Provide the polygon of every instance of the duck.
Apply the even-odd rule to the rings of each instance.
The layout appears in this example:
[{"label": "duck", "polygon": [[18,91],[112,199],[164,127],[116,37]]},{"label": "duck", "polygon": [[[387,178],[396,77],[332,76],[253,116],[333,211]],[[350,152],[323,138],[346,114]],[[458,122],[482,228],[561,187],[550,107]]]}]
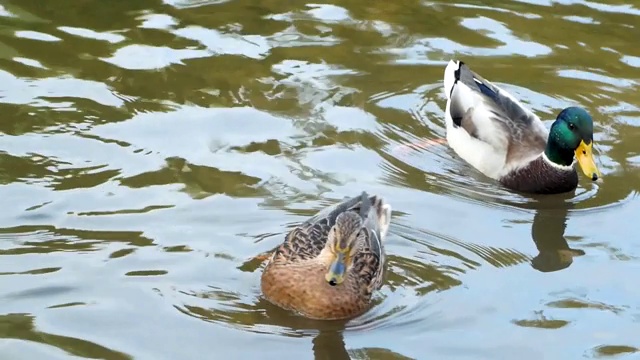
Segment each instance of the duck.
[{"label": "duck", "polygon": [[384,243],[391,220],[391,207],[382,197],[361,192],[361,195],[346,199],[317,213],[287,233],[283,242],[277,247],[267,262],[261,276],[261,290],[265,299],[274,305],[310,319],[323,320],[335,320],[351,318],[363,313],[371,306],[373,293],[380,288],[383,281],[385,258]]},{"label": "duck", "polygon": [[458,156],[486,176],[497,181],[507,188],[517,192],[535,194],[557,194],[576,190],[579,179],[575,166],[576,160],[585,176],[594,182],[601,178],[601,173],[595,163],[592,150],[593,144],[593,119],[585,109],[575,106],[568,107],[560,111],[548,131],[541,119],[520,103],[515,97],[471,70],[462,60],[450,60],[444,71],[444,91],[447,99],[445,111],[446,141]]}]

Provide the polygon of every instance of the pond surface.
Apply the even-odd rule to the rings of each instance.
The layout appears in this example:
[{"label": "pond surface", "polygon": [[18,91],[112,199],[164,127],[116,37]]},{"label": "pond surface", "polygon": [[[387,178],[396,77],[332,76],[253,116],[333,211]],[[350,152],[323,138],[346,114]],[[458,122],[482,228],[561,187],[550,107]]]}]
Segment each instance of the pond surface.
[{"label": "pond surface", "polygon": [[[638,225],[640,180],[640,6],[620,1],[479,0],[374,2],[359,0],[321,4],[298,1],[181,0],[91,1],[3,0],[0,5],[0,200],[0,359],[211,359],[223,356],[236,359],[568,359],[640,356],[640,260]],[[584,106],[594,117],[597,161],[605,182],[593,183],[583,176],[574,194],[535,198],[507,191],[466,165],[441,139],[444,135],[442,71],[450,58],[464,59],[474,70],[515,94],[549,125],[560,109],[572,105]],[[395,209],[387,244],[388,274],[371,311],[348,322],[309,321],[269,305],[260,295],[261,255],[277,246],[290,228],[322,208],[364,190],[383,196]],[[413,149],[405,145],[422,141],[431,143]]]}]

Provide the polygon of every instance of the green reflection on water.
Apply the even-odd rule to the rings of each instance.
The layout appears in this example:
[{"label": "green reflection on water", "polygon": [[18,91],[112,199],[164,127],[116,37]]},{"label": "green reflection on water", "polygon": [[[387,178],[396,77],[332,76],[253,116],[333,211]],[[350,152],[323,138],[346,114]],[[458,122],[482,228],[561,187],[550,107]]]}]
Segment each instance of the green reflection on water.
[{"label": "green reflection on water", "polygon": [[[603,356],[638,351],[631,335],[638,333],[635,288],[624,285],[640,255],[633,242],[638,186],[639,53],[635,28],[640,9],[617,1],[548,3],[544,1],[372,2],[354,1],[331,5],[275,1],[66,1],[48,2],[24,0],[3,2],[0,11],[0,175],[0,288],[5,289],[3,337],[50,345],[75,356],[116,359],[201,357],[226,351],[245,357],[277,357],[286,349],[292,357],[386,359],[463,356],[497,358],[524,356],[576,358],[588,353]],[[465,59],[475,71],[508,89],[544,120],[554,119],[560,108],[578,104],[594,114],[596,150],[604,177],[602,186],[582,182],[576,194],[548,199],[511,194],[472,170],[441,144],[398,153],[396,147],[405,143],[444,137],[442,82],[443,67],[452,56]],[[291,226],[320,208],[363,189],[384,195],[394,207],[394,222],[388,245],[388,276],[373,310],[353,323],[313,323],[271,306],[261,299],[257,285],[263,262],[256,254],[268,254]],[[56,317],[62,312],[94,324],[90,336],[103,346],[62,332],[86,329],[80,321]],[[606,325],[620,329],[612,339]],[[39,328],[60,329],[58,336]]]}]

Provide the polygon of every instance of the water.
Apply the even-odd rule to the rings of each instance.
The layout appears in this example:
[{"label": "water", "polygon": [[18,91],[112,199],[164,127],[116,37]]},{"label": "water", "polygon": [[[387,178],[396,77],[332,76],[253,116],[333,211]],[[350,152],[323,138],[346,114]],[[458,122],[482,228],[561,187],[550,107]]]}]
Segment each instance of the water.
[{"label": "water", "polygon": [[[298,1],[179,0],[151,1],[2,1],[0,5],[0,196],[4,209],[0,214],[0,359],[208,359],[227,354],[232,358],[297,359],[571,359],[615,356],[633,358],[640,354],[640,289],[633,280],[640,270],[640,247],[637,238],[640,119],[640,50],[637,46],[640,7],[617,1],[460,1],[307,3]],[[601,185],[583,178],[575,194],[539,198],[510,193],[471,169],[446,146],[435,142],[420,150],[401,145],[444,136],[442,71],[450,57],[462,58],[477,72],[510,90],[549,124],[561,108],[578,104],[594,115],[597,162],[605,178]],[[395,209],[387,247],[389,262],[385,283],[369,313],[348,322],[320,322],[303,319],[267,304],[259,295],[260,255],[276,246],[291,227],[325,206],[364,190],[382,195]]]}]

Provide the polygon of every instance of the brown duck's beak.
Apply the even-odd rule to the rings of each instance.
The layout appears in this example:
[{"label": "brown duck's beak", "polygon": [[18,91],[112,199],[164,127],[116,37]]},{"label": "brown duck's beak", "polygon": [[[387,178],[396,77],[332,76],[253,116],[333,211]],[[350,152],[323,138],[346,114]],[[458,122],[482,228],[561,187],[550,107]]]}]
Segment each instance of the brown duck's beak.
[{"label": "brown duck's beak", "polygon": [[325,276],[326,281],[332,286],[340,285],[344,280],[346,270],[345,253],[340,252],[336,252],[336,256],[334,260],[331,264],[328,271]]},{"label": "brown duck's beak", "polygon": [[575,151],[576,158],[584,174],[588,177],[593,181],[598,180],[601,176],[601,175],[595,163],[592,153],[592,149],[593,141],[587,144],[583,141],[581,141],[578,147]]}]

